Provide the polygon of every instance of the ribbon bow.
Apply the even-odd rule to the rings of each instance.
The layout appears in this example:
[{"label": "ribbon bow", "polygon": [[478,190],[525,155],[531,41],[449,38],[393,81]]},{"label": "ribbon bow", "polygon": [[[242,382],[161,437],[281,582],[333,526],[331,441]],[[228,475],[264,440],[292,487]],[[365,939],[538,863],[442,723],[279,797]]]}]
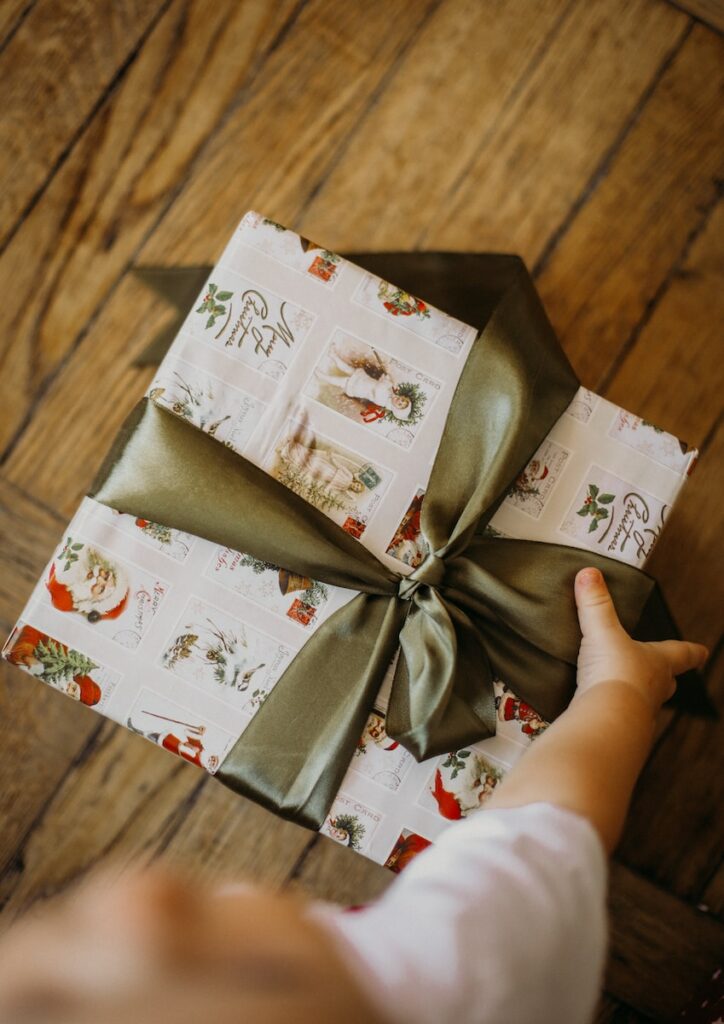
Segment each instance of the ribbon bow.
[{"label": "ribbon bow", "polygon": [[[466,264],[440,305],[455,315],[465,294],[465,319],[482,325],[459,379],[422,506],[420,525],[429,555],[409,576],[395,573],[317,509],[231,449],[146,398],[130,413],[90,493],[111,507],[198,535],[309,577],[358,592],[318,628],[290,664],[217,772],[226,784],[288,818],[316,829],[321,825],[344,776],[384,676],[399,646],[386,720],[387,733],[420,759],[454,750],[495,733],[494,679],[499,677],[548,720],[557,717],[572,697],[580,636],[572,595],[572,578],[582,565],[598,565],[605,573],[623,624],[633,629],[654,589],[652,577],[626,564],[571,547],[487,536],[483,531],[510,486],[573,397],[579,384],[558,344],[522,262],[515,257],[460,257]],[[426,298],[436,300],[434,282],[441,269],[433,263]]]}]

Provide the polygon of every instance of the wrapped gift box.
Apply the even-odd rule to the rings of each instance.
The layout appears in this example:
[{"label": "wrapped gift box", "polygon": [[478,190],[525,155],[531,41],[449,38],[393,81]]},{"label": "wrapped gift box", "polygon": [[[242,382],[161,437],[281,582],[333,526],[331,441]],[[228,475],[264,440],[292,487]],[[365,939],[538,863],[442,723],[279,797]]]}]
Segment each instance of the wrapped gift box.
[{"label": "wrapped gift box", "polygon": [[[478,331],[466,323],[256,213],[245,215],[172,343],[147,392],[152,400],[232,449],[311,503],[398,574],[412,573],[428,554],[420,532],[420,510],[456,386]],[[318,581],[255,557],[143,518],[121,513],[87,496],[72,518],[3,650],[5,659],[195,765],[215,774],[292,660],[321,625],[355,596],[353,591]],[[578,546],[640,568],[644,565],[697,455],[674,437],[581,387],[515,482],[484,530],[490,536]],[[527,746],[546,728],[546,722],[501,680],[496,680],[497,733],[477,744],[420,762],[385,732],[385,718],[393,661],[339,791],[320,831],[397,871],[454,820],[476,811]]]}]

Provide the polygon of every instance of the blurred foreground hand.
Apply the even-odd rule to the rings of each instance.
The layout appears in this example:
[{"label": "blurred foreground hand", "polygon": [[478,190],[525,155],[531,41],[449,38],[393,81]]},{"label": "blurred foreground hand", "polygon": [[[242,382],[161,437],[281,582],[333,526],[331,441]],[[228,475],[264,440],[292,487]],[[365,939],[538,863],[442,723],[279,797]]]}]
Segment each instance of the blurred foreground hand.
[{"label": "blurred foreground hand", "polygon": [[208,1019],[217,1024],[282,1024],[317,1024],[338,1019],[369,1024],[377,1019],[339,961],[330,939],[304,916],[303,902],[245,887],[224,894],[196,888],[159,869],[121,877],[100,876],[37,911],[33,910],[0,938],[0,1024],[195,1024]]}]

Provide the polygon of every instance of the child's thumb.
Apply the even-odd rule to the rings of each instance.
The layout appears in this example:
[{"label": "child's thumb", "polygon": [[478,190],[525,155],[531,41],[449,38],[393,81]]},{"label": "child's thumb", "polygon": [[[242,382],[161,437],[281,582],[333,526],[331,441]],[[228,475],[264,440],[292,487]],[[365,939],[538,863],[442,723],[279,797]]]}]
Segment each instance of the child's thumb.
[{"label": "child's thumb", "polygon": [[614,605],[602,574],[598,569],[590,567],[577,572],[575,583],[575,596],[581,630],[584,636],[590,637],[596,632],[621,627]]}]

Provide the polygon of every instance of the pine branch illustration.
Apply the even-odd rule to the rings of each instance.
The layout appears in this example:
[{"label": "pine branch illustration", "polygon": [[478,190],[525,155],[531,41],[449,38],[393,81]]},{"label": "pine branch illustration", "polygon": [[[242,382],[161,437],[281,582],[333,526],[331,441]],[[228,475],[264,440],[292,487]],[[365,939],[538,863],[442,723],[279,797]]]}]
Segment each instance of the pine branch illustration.
[{"label": "pine branch illustration", "polygon": [[47,641],[40,641],[37,645],[34,653],[43,666],[43,678],[49,682],[54,683],[81,675],[86,675],[99,666],[85,655],[73,649],[64,650],[60,643],[49,638]]}]

